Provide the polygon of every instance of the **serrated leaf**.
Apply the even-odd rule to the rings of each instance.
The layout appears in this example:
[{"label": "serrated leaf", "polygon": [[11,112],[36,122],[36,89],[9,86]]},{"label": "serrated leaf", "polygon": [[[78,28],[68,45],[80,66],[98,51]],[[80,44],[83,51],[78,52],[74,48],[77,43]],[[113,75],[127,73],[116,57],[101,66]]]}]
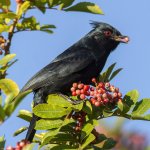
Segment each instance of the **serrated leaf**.
[{"label": "serrated leaf", "polygon": [[99,6],[93,3],[89,2],[79,2],[81,3],[77,3],[77,4],[66,9],[63,10],[68,11],[78,11],[91,13],[96,14],[103,14],[102,10],[99,8]]},{"label": "serrated leaf", "polygon": [[0,65],[5,65],[13,59],[16,55],[17,54],[9,54],[5,56],[0,60]]},{"label": "serrated leaf", "polygon": [[17,116],[18,117],[26,121],[30,122],[32,117],[32,113],[26,110],[20,110]]},{"label": "serrated leaf", "polygon": [[68,114],[68,113],[67,109],[65,109],[61,107],[55,105],[45,104],[40,104],[36,106],[33,108],[33,113],[37,116],[43,118],[59,118],[67,114]]},{"label": "serrated leaf", "polygon": [[83,109],[82,110],[88,114],[92,114],[92,106],[90,102],[88,101],[86,101],[84,107],[83,105]]},{"label": "serrated leaf", "polygon": [[123,68],[118,68],[120,69],[115,70],[110,77],[109,80],[110,81],[117,75],[118,75]]},{"label": "serrated leaf", "polygon": [[19,92],[19,90],[18,86],[13,80],[9,79],[4,78],[6,79],[1,79],[0,82],[0,90],[1,88],[4,93],[5,93],[6,97],[5,102],[5,106],[9,104],[13,98],[17,96]]},{"label": "serrated leaf", "polygon": [[56,105],[62,107],[70,107],[73,105],[70,103],[62,97],[57,94],[50,94],[48,97],[48,101],[47,99],[48,104],[51,104]]},{"label": "serrated leaf", "polygon": [[35,129],[38,130],[45,130],[57,128],[61,126],[63,122],[63,121],[59,119],[60,120],[47,120],[41,119],[37,121],[36,124]]},{"label": "serrated leaf", "polygon": [[94,142],[95,137],[91,132],[87,138],[86,138],[84,142],[81,146],[81,149],[83,149],[87,147],[93,140]]},{"label": "serrated leaf", "polygon": [[82,140],[90,134],[94,128],[94,126],[90,123],[86,123],[82,129],[81,136],[81,140]]},{"label": "serrated leaf", "polygon": [[0,149],[4,150],[2,149],[4,149],[6,140],[5,139],[3,135],[1,138],[0,136]]},{"label": "serrated leaf", "polygon": [[103,146],[103,149],[111,149],[115,147],[113,146],[115,146],[117,142],[112,139],[113,138],[108,138],[105,142]]},{"label": "serrated leaf", "polygon": [[139,97],[139,92],[137,90],[133,90],[131,91],[130,91],[125,95],[123,99],[123,103],[124,103],[129,107],[125,107],[127,108],[124,110],[125,113],[129,111],[134,105],[137,101]]},{"label": "serrated leaf", "polygon": [[134,107],[131,115],[134,116],[141,116],[142,115],[149,110],[150,110],[150,99],[142,99],[142,100],[136,103],[135,107]]},{"label": "serrated leaf", "polygon": [[21,127],[21,128],[14,132],[13,136],[16,136],[20,134],[29,128],[25,127]]}]

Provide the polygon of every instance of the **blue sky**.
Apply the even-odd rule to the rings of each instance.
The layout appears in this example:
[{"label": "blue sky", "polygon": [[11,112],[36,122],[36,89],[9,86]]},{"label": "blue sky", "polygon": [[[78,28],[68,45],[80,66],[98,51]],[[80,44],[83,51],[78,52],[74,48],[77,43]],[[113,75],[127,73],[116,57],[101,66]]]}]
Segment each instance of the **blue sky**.
[{"label": "blue sky", "polygon": [[[62,12],[53,10],[49,11],[44,15],[37,11],[33,11],[28,14],[37,16],[37,20],[44,24],[55,24],[57,28],[55,29],[54,34],[50,35],[42,32],[25,32],[19,33],[14,36],[13,41],[11,48],[11,53],[16,53],[19,60],[8,72],[9,72],[8,78],[10,78],[17,82],[20,88],[25,84],[30,77],[31,77],[38,71],[52,60],[59,54],[78,40],[91,30],[91,26],[89,24],[90,20],[107,22],[117,28],[121,33],[130,37],[130,41],[129,44],[121,44],[110,56],[106,64],[105,69],[110,65],[115,62],[117,62],[117,67],[121,67],[125,69],[112,81],[112,84],[119,87],[123,94],[130,90],[134,89],[138,89],[140,93],[140,98],[150,97],[149,87],[150,83],[149,76],[150,78],[150,67],[149,63],[150,55],[150,44],[149,40],[150,32],[150,20],[149,22],[150,15],[149,11],[150,7],[150,0],[141,1],[143,0],[123,0],[125,1],[116,0],[112,1],[98,0],[91,1],[97,3],[104,11],[105,15],[95,15],[86,13],[68,12]],[[4,133],[7,140],[7,145],[14,145],[19,140],[24,138],[25,134],[26,133],[22,134],[17,137],[12,137],[14,131],[23,126],[28,126],[28,123],[16,117],[17,114],[20,109],[26,109],[31,110],[30,106],[32,99],[32,94],[24,99],[22,103],[13,114],[5,123],[0,126],[0,134],[3,135]],[[142,121],[128,121],[123,128],[126,130],[137,131],[144,134],[150,134],[150,127],[149,129],[150,122]],[[11,1],[14,3],[12,9],[14,9],[15,5],[14,1]]]}]

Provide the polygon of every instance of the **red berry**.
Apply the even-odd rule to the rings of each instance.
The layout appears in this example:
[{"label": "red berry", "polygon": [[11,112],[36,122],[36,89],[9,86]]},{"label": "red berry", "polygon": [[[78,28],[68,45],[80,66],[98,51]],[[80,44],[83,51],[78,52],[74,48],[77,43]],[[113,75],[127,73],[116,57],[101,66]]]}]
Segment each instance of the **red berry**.
[{"label": "red berry", "polygon": [[118,95],[115,91],[113,94],[113,98],[116,98]]},{"label": "red berry", "polygon": [[73,83],[73,87],[76,88],[78,87],[78,84],[77,83]]},{"label": "red berry", "polygon": [[83,89],[80,90],[81,94],[85,94],[87,92]]},{"label": "red berry", "polygon": [[22,146],[17,145],[15,148],[15,150],[22,150],[22,148],[26,145]]},{"label": "red berry", "polygon": [[21,141],[19,144],[20,147],[24,147],[26,145],[25,141]]},{"label": "red berry", "polygon": [[98,96],[97,101],[101,102],[103,100],[101,99],[103,98],[99,97]]},{"label": "red berry", "polygon": [[71,87],[70,91],[71,90],[73,93],[76,89],[73,87]]},{"label": "red berry", "polygon": [[80,90],[76,90],[76,94],[79,95],[81,94],[81,91]]},{"label": "red berry", "polygon": [[81,98],[82,100],[86,98],[87,97],[83,94],[81,94],[80,96],[80,100]]},{"label": "red berry", "polygon": [[103,98],[107,98],[107,94],[105,92],[102,96]]},{"label": "red berry", "polygon": [[8,150],[13,150],[15,149],[11,146],[9,146],[5,149]]},{"label": "red berry", "polygon": [[103,88],[104,88],[104,83],[100,82],[98,85],[98,87]]},{"label": "red berry", "polygon": [[90,96],[94,96],[94,91],[90,91]]},{"label": "red berry", "polygon": [[75,128],[76,131],[80,131],[81,129],[81,127],[77,126]]},{"label": "red berry", "polygon": [[88,91],[90,87],[89,85],[84,85],[84,88],[82,88],[86,91]]},{"label": "red berry", "polygon": [[119,92],[119,88],[115,88],[115,91],[118,92]]},{"label": "red berry", "polygon": [[88,90],[87,92],[86,90],[85,95],[90,96],[90,92]]},{"label": "red berry", "polygon": [[91,98],[90,100],[92,104],[95,104],[96,100],[97,99]]},{"label": "red berry", "polygon": [[92,87],[91,86],[90,91],[94,91],[95,89],[96,88]]},{"label": "red berry", "polygon": [[97,101],[93,104],[97,107],[100,106],[100,102],[98,101]]},{"label": "red berry", "polygon": [[110,86],[110,90],[111,92],[115,92],[115,87],[114,86]]},{"label": "red berry", "polygon": [[105,84],[106,89],[107,88],[110,87],[110,83],[108,82],[106,83]]},{"label": "red berry", "polygon": [[96,83],[96,78],[92,78],[92,82],[95,83]]},{"label": "red berry", "polygon": [[81,89],[84,87],[84,84],[80,83],[79,85],[78,83],[78,88]]},{"label": "red berry", "polygon": [[108,100],[110,99],[106,98],[102,101],[106,104],[110,101]]},{"label": "red berry", "polygon": [[122,97],[122,93],[119,92],[118,95],[118,97]]},{"label": "red berry", "polygon": [[16,3],[22,3],[24,1],[20,0],[16,0]]},{"label": "red berry", "polygon": [[74,92],[76,91],[72,92],[72,96],[77,96],[76,92]]}]

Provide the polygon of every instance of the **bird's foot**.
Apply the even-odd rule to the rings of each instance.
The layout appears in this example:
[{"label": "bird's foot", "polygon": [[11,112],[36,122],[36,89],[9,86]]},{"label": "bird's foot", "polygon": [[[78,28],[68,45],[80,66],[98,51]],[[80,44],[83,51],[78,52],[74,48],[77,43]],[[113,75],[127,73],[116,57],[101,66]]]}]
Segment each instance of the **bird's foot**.
[{"label": "bird's foot", "polygon": [[79,104],[84,101],[81,100],[77,100],[79,101],[76,100],[76,101],[67,96],[61,93],[58,93],[58,95],[62,97],[69,102],[74,105],[75,105]]}]

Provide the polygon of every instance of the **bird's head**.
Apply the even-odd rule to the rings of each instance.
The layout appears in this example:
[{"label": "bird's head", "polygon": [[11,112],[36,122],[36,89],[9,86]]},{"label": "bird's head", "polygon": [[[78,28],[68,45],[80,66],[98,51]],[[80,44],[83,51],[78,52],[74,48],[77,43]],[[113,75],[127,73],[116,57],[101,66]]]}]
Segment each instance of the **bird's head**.
[{"label": "bird's head", "polygon": [[99,22],[93,22],[91,23],[94,29],[88,34],[99,46],[104,48],[105,49],[109,51],[111,51],[115,49],[119,43],[128,43],[129,39],[127,36],[123,36],[119,31],[110,25],[105,23]]}]

